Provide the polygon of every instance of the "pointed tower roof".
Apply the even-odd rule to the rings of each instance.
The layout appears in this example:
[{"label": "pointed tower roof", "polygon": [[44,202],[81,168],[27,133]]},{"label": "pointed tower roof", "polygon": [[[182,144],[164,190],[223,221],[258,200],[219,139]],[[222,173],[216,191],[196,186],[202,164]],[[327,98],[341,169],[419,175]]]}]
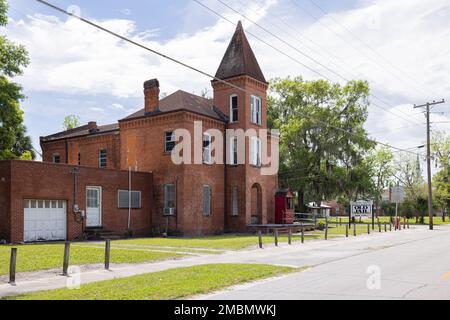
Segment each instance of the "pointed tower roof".
[{"label": "pointed tower roof", "polygon": [[256,58],[251,48],[243,29],[241,21],[239,21],[235,32],[227,49],[215,76],[220,79],[225,79],[237,76],[246,75],[265,83],[267,82],[260,68]]}]

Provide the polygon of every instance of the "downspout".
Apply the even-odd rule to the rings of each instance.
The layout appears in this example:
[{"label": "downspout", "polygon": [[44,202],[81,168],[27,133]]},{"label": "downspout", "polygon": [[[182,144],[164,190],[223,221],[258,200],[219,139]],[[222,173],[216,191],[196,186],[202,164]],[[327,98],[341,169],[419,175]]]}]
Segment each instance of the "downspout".
[{"label": "downspout", "polygon": [[68,142],[66,138],[65,140],[65,159],[66,159],[65,163],[69,164],[68,153]]},{"label": "downspout", "polygon": [[175,182],[175,197],[176,195],[175,203],[176,201],[175,208],[175,235],[178,236],[178,186],[179,188],[178,183],[179,177],[177,174]]},{"label": "downspout", "polygon": [[228,228],[227,219],[228,221],[227,214],[228,209],[227,192],[227,165],[227,153],[228,151],[226,147],[227,142],[226,131],[226,126],[225,124],[224,133],[224,138],[225,136],[224,143],[224,150],[223,155],[224,159],[223,164],[224,162],[224,232],[226,232]]}]

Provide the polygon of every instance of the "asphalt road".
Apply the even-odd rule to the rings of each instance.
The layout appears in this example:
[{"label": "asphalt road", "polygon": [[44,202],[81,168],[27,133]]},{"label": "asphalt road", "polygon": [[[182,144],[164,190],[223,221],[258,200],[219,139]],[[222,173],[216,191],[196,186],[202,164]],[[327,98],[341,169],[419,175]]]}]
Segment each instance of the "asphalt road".
[{"label": "asphalt road", "polygon": [[199,299],[259,299],[263,300],[276,299],[420,299],[450,299],[450,226],[435,226],[435,231],[430,231],[424,227],[414,229],[361,237],[357,239],[342,239],[330,242],[322,241],[321,245],[302,252],[295,250],[291,254],[284,249],[277,254],[272,251],[266,256],[253,256],[252,262],[277,263],[287,265],[313,265],[309,270],[277,278],[235,287],[209,295],[195,297]]}]

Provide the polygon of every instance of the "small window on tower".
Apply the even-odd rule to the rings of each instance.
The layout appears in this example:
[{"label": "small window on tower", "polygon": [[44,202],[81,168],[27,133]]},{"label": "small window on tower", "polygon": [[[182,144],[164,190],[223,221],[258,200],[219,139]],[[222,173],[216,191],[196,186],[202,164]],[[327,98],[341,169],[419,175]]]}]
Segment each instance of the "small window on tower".
[{"label": "small window on tower", "polygon": [[261,125],[261,98],[256,96],[251,95],[251,122],[255,124]]},{"label": "small window on tower", "polygon": [[81,165],[81,156],[80,152],[78,152],[77,161],[78,165]]},{"label": "small window on tower", "polygon": [[232,95],[230,98],[230,123],[237,122],[238,120],[238,96],[236,95]]},{"label": "small window on tower", "polygon": [[106,168],[107,166],[107,150],[105,149],[101,149],[99,152],[99,167],[102,168]]}]

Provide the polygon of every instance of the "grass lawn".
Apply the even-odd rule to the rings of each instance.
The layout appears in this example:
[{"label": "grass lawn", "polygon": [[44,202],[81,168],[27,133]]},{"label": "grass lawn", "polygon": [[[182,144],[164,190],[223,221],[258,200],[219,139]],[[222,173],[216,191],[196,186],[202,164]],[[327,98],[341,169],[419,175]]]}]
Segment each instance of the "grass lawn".
[{"label": "grass lawn", "polygon": [[[123,246],[138,245],[149,248],[154,248],[163,249],[164,247],[181,248],[225,250],[238,250],[247,248],[258,245],[258,239],[257,235],[224,235],[220,236],[199,237],[191,238],[144,238],[114,241],[112,245],[119,245]],[[274,239],[273,235],[263,235],[263,244],[273,243]],[[320,237],[310,232],[305,232],[305,241],[312,239],[318,238]],[[279,242],[287,242],[287,234],[279,234]],[[300,236],[298,235],[293,235],[292,241],[300,241]]]},{"label": "grass lawn", "polygon": [[79,289],[59,289],[26,294],[4,298],[7,299],[42,300],[147,300],[176,299],[209,292],[245,282],[279,275],[300,270],[295,268],[253,264],[210,264],[199,266],[179,268],[158,272],[99,282],[84,285]]},{"label": "grass lawn", "polygon": [[[53,244],[30,244],[13,246],[17,249],[17,272],[33,271],[50,269],[62,267],[64,251],[64,245],[59,243]],[[116,250],[112,247],[111,252],[111,263],[136,263],[153,261],[165,259],[183,257],[178,253],[131,250]],[[70,249],[70,265],[76,265],[104,263],[104,248],[97,248],[78,246],[75,242]],[[10,249],[12,246],[6,245],[0,245],[0,275],[8,274],[9,270]]]},{"label": "grass lawn", "polygon": [[[328,234],[328,238],[338,237],[342,237],[343,235],[345,238],[346,230],[345,225],[337,226],[333,224],[329,223]],[[358,225],[357,223],[356,228],[356,232],[357,236],[364,234],[367,234],[367,225]],[[324,239],[325,231],[323,230],[317,230],[312,233],[319,239]],[[353,226],[352,224],[352,228],[348,229],[348,233],[349,237],[353,237],[354,235]],[[378,226],[376,226],[374,231],[371,228],[371,233],[376,232],[378,232]],[[384,232],[384,227],[382,224],[382,232]]]}]

